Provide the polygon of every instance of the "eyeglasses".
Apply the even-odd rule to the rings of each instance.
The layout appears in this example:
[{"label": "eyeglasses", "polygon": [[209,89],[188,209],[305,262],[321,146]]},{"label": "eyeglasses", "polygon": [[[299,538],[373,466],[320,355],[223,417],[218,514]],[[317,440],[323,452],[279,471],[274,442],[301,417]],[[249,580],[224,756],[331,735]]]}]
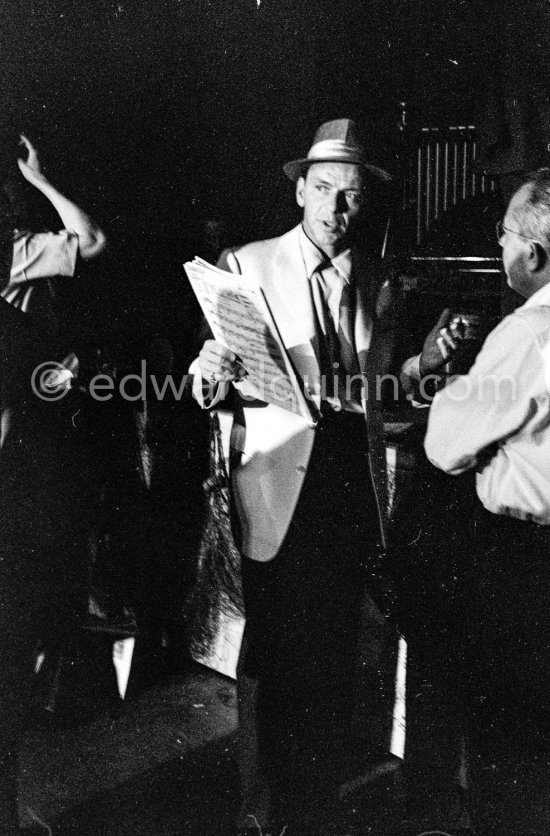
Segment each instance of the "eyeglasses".
[{"label": "eyeglasses", "polygon": [[502,221],[499,220],[496,224],[496,236],[499,244],[505,232],[509,232],[513,234],[517,235],[525,240],[534,240],[529,237],[517,231],[511,229],[505,226]]}]

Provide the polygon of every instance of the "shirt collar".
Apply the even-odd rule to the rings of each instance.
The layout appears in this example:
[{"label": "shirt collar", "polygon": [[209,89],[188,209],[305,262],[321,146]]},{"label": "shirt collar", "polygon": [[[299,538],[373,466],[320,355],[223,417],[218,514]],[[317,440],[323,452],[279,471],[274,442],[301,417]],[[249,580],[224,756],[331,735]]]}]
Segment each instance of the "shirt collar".
[{"label": "shirt collar", "polygon": [[[309,238],[301,225],[300,230],[300,246],[308,278],[309,280],[320,266],[327,261],[327,257]],[[352,250],[350,247],[330,260],[342,278],[349,284],[351,280],[352,266]]]},{"label": "shirt collar", "polygon": [[550,306],[550,282],[542,287],[526,300],[522,307],[531,307],[543,305],[544,306]]}]

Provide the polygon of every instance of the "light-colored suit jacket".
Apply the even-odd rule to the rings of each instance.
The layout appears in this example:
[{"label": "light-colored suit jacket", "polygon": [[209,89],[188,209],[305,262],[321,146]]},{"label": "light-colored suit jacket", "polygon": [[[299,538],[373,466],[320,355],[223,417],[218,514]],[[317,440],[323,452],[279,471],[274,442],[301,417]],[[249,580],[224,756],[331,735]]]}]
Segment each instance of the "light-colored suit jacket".
[{"label": "light-colored suit jacket", "polygon": [[[236,423],[221,415],[222,432],[229,452],[233,498],[240,526],[241,552],[252,559],[267,562],[276,555],[288,530],[307,471],[314,440],[315,426],[305,418],[272,404],[259,408],[242,400],[242,420]],[[309,283],[300,247],[298,226],[279,238],[256,242],[223,253],[217,265],[223,269],[258,278],[299,380],[313,381],[320,376],[315,316]],[[373,273],[373,262],[355,248],[352,252],[352,280],[356,289],[355,342],[360,370],[366,382],[366,396],[363,401],[369,445],[369,472],[364,475],[372,484],[377,503],[382,540],[384,544],[387,501],[387,477],[380,390],[381,378],[391,371],[395,330],[391,288],[389,283]],[[227,385],[221,385],[216,396],[207,406],[214,407],[227,395]],[[243,395],[251,396],[246,380],[235,385]],[[196,385],[194,393],[203,406],[201,387]],[[199,372],[196,360],[190,371]]]}]

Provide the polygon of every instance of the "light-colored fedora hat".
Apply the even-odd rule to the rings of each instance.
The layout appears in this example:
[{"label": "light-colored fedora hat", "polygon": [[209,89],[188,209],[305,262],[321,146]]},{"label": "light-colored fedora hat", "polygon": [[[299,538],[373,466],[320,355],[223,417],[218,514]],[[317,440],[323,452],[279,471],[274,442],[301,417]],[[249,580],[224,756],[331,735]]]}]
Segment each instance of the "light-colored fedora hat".
[{"label": "light-colored fedora hat", "polygon": [[325,162],[335,162],[356,164],[364,167],[374,175],[385,182],[389,182],[393,177],[384,170],[367,162],[365,149],[360,137],[356,123],[349,119],[339,119],[323,123],[317,130],[307,157],[287,162],[283,167],[283,171],[291,180],[295,181],[306,173],[311,164]]}]

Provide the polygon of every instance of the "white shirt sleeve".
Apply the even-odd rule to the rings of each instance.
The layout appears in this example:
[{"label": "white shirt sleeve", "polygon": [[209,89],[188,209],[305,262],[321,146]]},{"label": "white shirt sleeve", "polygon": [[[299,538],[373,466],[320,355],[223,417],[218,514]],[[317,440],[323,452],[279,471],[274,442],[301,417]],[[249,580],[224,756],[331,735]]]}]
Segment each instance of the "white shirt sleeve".
[{"label": "white shirt sleeve", "polygon": [[39,279],[60,276],[70,277],[74,275],[78,251],[78,236],[74,233],[67,230],[63,230],[57,233],[49,232],[23,235],[15,239],[13,246],[13,257],[10,275],[10,285],[18,284]]},{"label": "white shirt sleeve", "polygon": [[476,466],[480,454],[519,432],[529,419],[533,408],[533,401],[540,393],[541,376],[544,372],[541,351],[533,332],[519,316],[510,315],[487,338],[483,347],[469,373],[458,376],[436,395],[430,409],[425,445],[427,457],[434,465],[451,474],[458,474]]}]

